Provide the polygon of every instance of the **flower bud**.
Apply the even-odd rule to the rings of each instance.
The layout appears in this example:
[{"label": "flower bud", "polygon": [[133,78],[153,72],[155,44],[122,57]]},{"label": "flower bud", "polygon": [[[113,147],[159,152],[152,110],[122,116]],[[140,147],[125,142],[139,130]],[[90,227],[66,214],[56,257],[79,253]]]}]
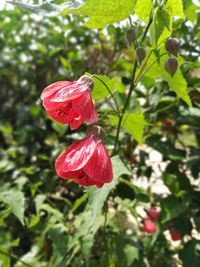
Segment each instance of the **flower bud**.
[{"label": "flower bud", "polygon": [[139,63],[140,65],[146,56],[146,52],[144,48],[142,47],[138,47],[136,50],[136,55]]},{"label": "flower bud", "polygon": [[77,82],[79,84],[86,84],[91,91],[94,87],[94,81],[91,77],[87,75],[82,75],[84,76],[81,76]]},{"label": "flower bud", "polygon": [[150,234],[154,234],[152,233],[156,232],[157,228],[155,224],[151,220],[147,219],[144,221],[143,228],[143,232]]},{"label": "flower bud", "polygon": [[169,73],[171,77],[173,77],[177,70],[178,66],[178,61],[174,58],[169,58],[165,61],[164,65],[164,69]]},{"label": "flower bud", "polygon": [[137,39],[137,33],[135,28],[133,27],[129,29],[128,29],[126,33],[125,34],[126,41],[127,41],[130,46],[134,41],[138,40]]},{"label": "flower bud", "polygon": [[172,54],[172,55],[177,56],[178,53],[180,48],[180,43],[178,42],[179,41],[173,38],[171,38],[167,40],[165,44],[165,47],[166,51],[167,51]]},{"label": "flower bud", "polygon": [[160,212],[154,207],[152,207],[148,210],[145,210],[150,220],[154,221],[158,220],[159,216],[160,216]]}]

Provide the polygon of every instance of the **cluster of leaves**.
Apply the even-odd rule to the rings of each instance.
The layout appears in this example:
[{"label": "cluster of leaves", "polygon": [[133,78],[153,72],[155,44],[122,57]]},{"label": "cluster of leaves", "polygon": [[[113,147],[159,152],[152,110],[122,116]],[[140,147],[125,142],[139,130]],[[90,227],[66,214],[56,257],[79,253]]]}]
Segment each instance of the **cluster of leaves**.
[{"label": "cluster of leaves", "polygon": [[[0,264],[5,267],[44,266],[62,267],[67,266],[142,266],[178,266],[181,260],[184,267],[198,267],[200,259],[200,244],[197,234],[200,229],[200,196],[199,189],[200,161],[199,157],[200,133],[200,94],[198,87],[200,83],[198,67],[199,37],[198,27],[200,20],[196,5],[190,0],[184,1],[184,6],[181,0],[155,1],[102,0],[68,1],[57,0],[52,3],[45,1],[12,1],[18,7],[5,9],[0,14],[0,52],[1,113],[0,124],[1,154],[0,171],[1,175],[0,204],[1,211],[0,224]],[[41,107],[40,94],[44,87],[58,80],[75,80],[85,73],[96,74],[94,89],[92,93],[100,116],[100,123],[107,133],[105,141],[108,149],[113,148],[119,117],[115,109],[115,103],[106,88],[107,86],[117,101],[118,109],[122,110],[125,104],[135,57],[134,46],[126,44],[123,36],[130,26],[128,17],[135,13],[134,25],[137,30],[137,35],[142,38],[147,24],[151,21],[150,34],[145,37],[143,44],[146,50],[148,62],[140,65],[135,74],[141,79],[135,88],[122,123],[122,128],[119,135],[120,143],[119,155],[113,157],[114,181],[100,189],[95,188],[85,189],[72,182],[61,181],[54,173],[54,158],[72,141],[80,139],[85,131],[84,125],[75,134],[67,127],[49,119]],[[135,185],[140,178],[145,178],[150,182],[155,175],[155,167],[148,164],[150,158],[149,147],[161,153],[165,168],[160,170],[159,177],[170,192],[166,196],[159,192],[153,192],[150,184],[146,190]],[[162,67],[168,55],[161,56],[164,51],[164,42],[170,35],[179,39],[181,43],[181,53],[177,58],[180,68],[172,79]],[[151,203],[161,208],[157,232],[152,236],[146,236],[141,230],[142,215],[141,208],[149,207]],[[179,229],[183,238],[182,243],[177,247],[173,248],[163,232],[171,228]],[[175,254],[179,256],[177,262]],[[122,24],[118,22],[125,19]]]}]

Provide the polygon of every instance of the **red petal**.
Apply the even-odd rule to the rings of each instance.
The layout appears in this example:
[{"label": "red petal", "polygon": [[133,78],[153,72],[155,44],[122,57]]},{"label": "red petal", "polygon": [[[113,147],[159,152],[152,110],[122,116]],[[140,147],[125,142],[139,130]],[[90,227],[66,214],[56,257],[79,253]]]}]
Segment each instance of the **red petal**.
[{"label": "red petal", "polygon": [[81,85],[76,82],[60,81],[59,81],[45,88],[42,94],[41,93],[41,98],[43,101],[44,108],[51,109],[51,106],[53,102],[58,103],[68,101],[70,101],[81,96],[88,88],[84,85]]},{"label": "red petal", "polygon": [[73,100],[72,103],[72,107],[76,112],[82,116],[83,120],[85,120],[91,123],[94,123],[98,121],[98,116],[96,110],[92,101],[91,95],[90,92],[86,91],[82,96],[78,98]]},{"label": "red petal", "polygon": [[56,82],[50,85],[44,89],[41,95],[41,99],[44,100],[46,98],[50,97],[51,95],[64,88],[67,86],[68,86],[74,83],[75,82],[63,81],[58,81],[60,82]]},{"label": "red petal", "polygon": [[112,164],[109,156],[107,152],[103,143],[101,141],[97,146],[95,151],[92,156],[88,162],[83,168],[86,174],[93,179],[103,183],[108,183],[112,181],[113,177]]},{"label": "red petal", "polygon": [[91,186],[95,185],[99,187],[102,187],[104,183],[99,182],[92,179],[88,176],[82,171],[79,174],[78,173],[76,178],[74,178],[74,182],[78,183],[83,186]]},{"label": "red petal", "polygon": [[46,110],[49,116],[55,120],[60,122],[61,123],[70,123],[77,115],[73,110],[71,107],[71,103],[69,101],[68,103],[61,106],[58,103],[58,106],[54,105],[54,109]]},{"label": "red petal", "polygon": [[66,86],[62,88],[54,94],[51,100],[53,102],[59,102],[70,101],[79,97],[88,89],[85,85],[78,84],[77,82],[71,82],[70,84],[66,84]]},{"label": "red petal", "polygon": [[64,171],[62,172],[74,171],[82,169],[87,163],[91,157],[95,150],[97,145],[92,135],[87,137],[79,141],[72,144],[63,151],[56,161],[56,169],[60,168]]},{"label": "red petal", "polygon": [[83,120],[83,119],[81,115],[77,116],[79,117],[74,117],[70,124],[71,131],[72,130],[76,129],[82,124]]},{"label": "red petal", "polygon": [[62,164],[65,159],[66,155],[66,150],[64,150],[59,156],[56,160],[55,165],[56,172],[58,176],[64,179],[73,179],[74,181],[75,182],[80,184],[81,185],[86,186],[90,186],[95,185],[99,187],[102,187],[104,183],[99,182],[92,179],[88,176],[86,175],[82,169],[75,171],[65,171]]}]

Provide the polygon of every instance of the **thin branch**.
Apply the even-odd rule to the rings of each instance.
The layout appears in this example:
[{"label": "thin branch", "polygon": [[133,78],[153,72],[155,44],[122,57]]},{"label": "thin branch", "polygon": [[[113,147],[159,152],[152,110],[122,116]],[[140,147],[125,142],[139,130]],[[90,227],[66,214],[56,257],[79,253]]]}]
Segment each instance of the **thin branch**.
[{"label": "thin branch", "polygon": [[91,76],[97,79],[105,86],[113,100],[115,104],[117,110],[114,109],[117,115],[120,116],[120,110],[116,100],[114,96],[109,88],[106,84],[102,79],[95,75]]},{"label": "thin branch", "polygon": [[2,254],[11,258],[13,258],[17,260],[25,265],[29,267],[33,267],[33,266],[25,262],[16,256],[12,254],[10,254],[4,251],[0,250],[0,254]]}]

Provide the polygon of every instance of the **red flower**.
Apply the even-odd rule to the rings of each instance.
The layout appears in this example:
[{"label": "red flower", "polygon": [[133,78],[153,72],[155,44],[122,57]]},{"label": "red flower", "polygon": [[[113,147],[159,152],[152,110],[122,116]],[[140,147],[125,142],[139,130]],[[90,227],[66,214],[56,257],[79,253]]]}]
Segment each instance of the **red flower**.
[{"label": "red flower", "polygon": [[81,125],[84,120],[90,123],[94,123],[98,121],[98,116],[91,97],[91,92],[94,84],[93,79],[86,75],[83,75],[79,80],[74,82],[64,81],[60,81],[53,84],[45,88],[41,96],[42,102],[43,100],[43,105],[47,112],[49,116],[58,121],[64,124],[69,123],[72,130],[76,129]]},{"label": "red flower", "polygon": [[149,234],[151,234],[155,232],[156,232],[157,228],[155,224],[151,220],[147,219],[145,219],[143,226],[143,231]]},{"label": "red flower", "polygon": [[171,230],[170,229],[170,234],[173,241],[176,241],[181,240],[181,235],[179,231],[175,229]]},{"label": "red flower", "polygon": [[158,220],[160,213],[160,211],[159,213],[155,207],[151,207],[149,210],[145,210],[150,220],[151,219],[153,221],[154,221]]},{"label": "red flower", "polygon": [[87,133],[85,138],[73,144],[68,147],[60,154],[56,160],[55,165],[56,171],[58,176],[65,179],[73,179],[77,183],[84,186],[90,186],[95,185],[101,187],[106,183],[111,182],[113,177],[112,166],[110,158],[108,154],[102,141],[103,137],[103,132],[102,128],[98,126],[90,125],[87,130]]}]

